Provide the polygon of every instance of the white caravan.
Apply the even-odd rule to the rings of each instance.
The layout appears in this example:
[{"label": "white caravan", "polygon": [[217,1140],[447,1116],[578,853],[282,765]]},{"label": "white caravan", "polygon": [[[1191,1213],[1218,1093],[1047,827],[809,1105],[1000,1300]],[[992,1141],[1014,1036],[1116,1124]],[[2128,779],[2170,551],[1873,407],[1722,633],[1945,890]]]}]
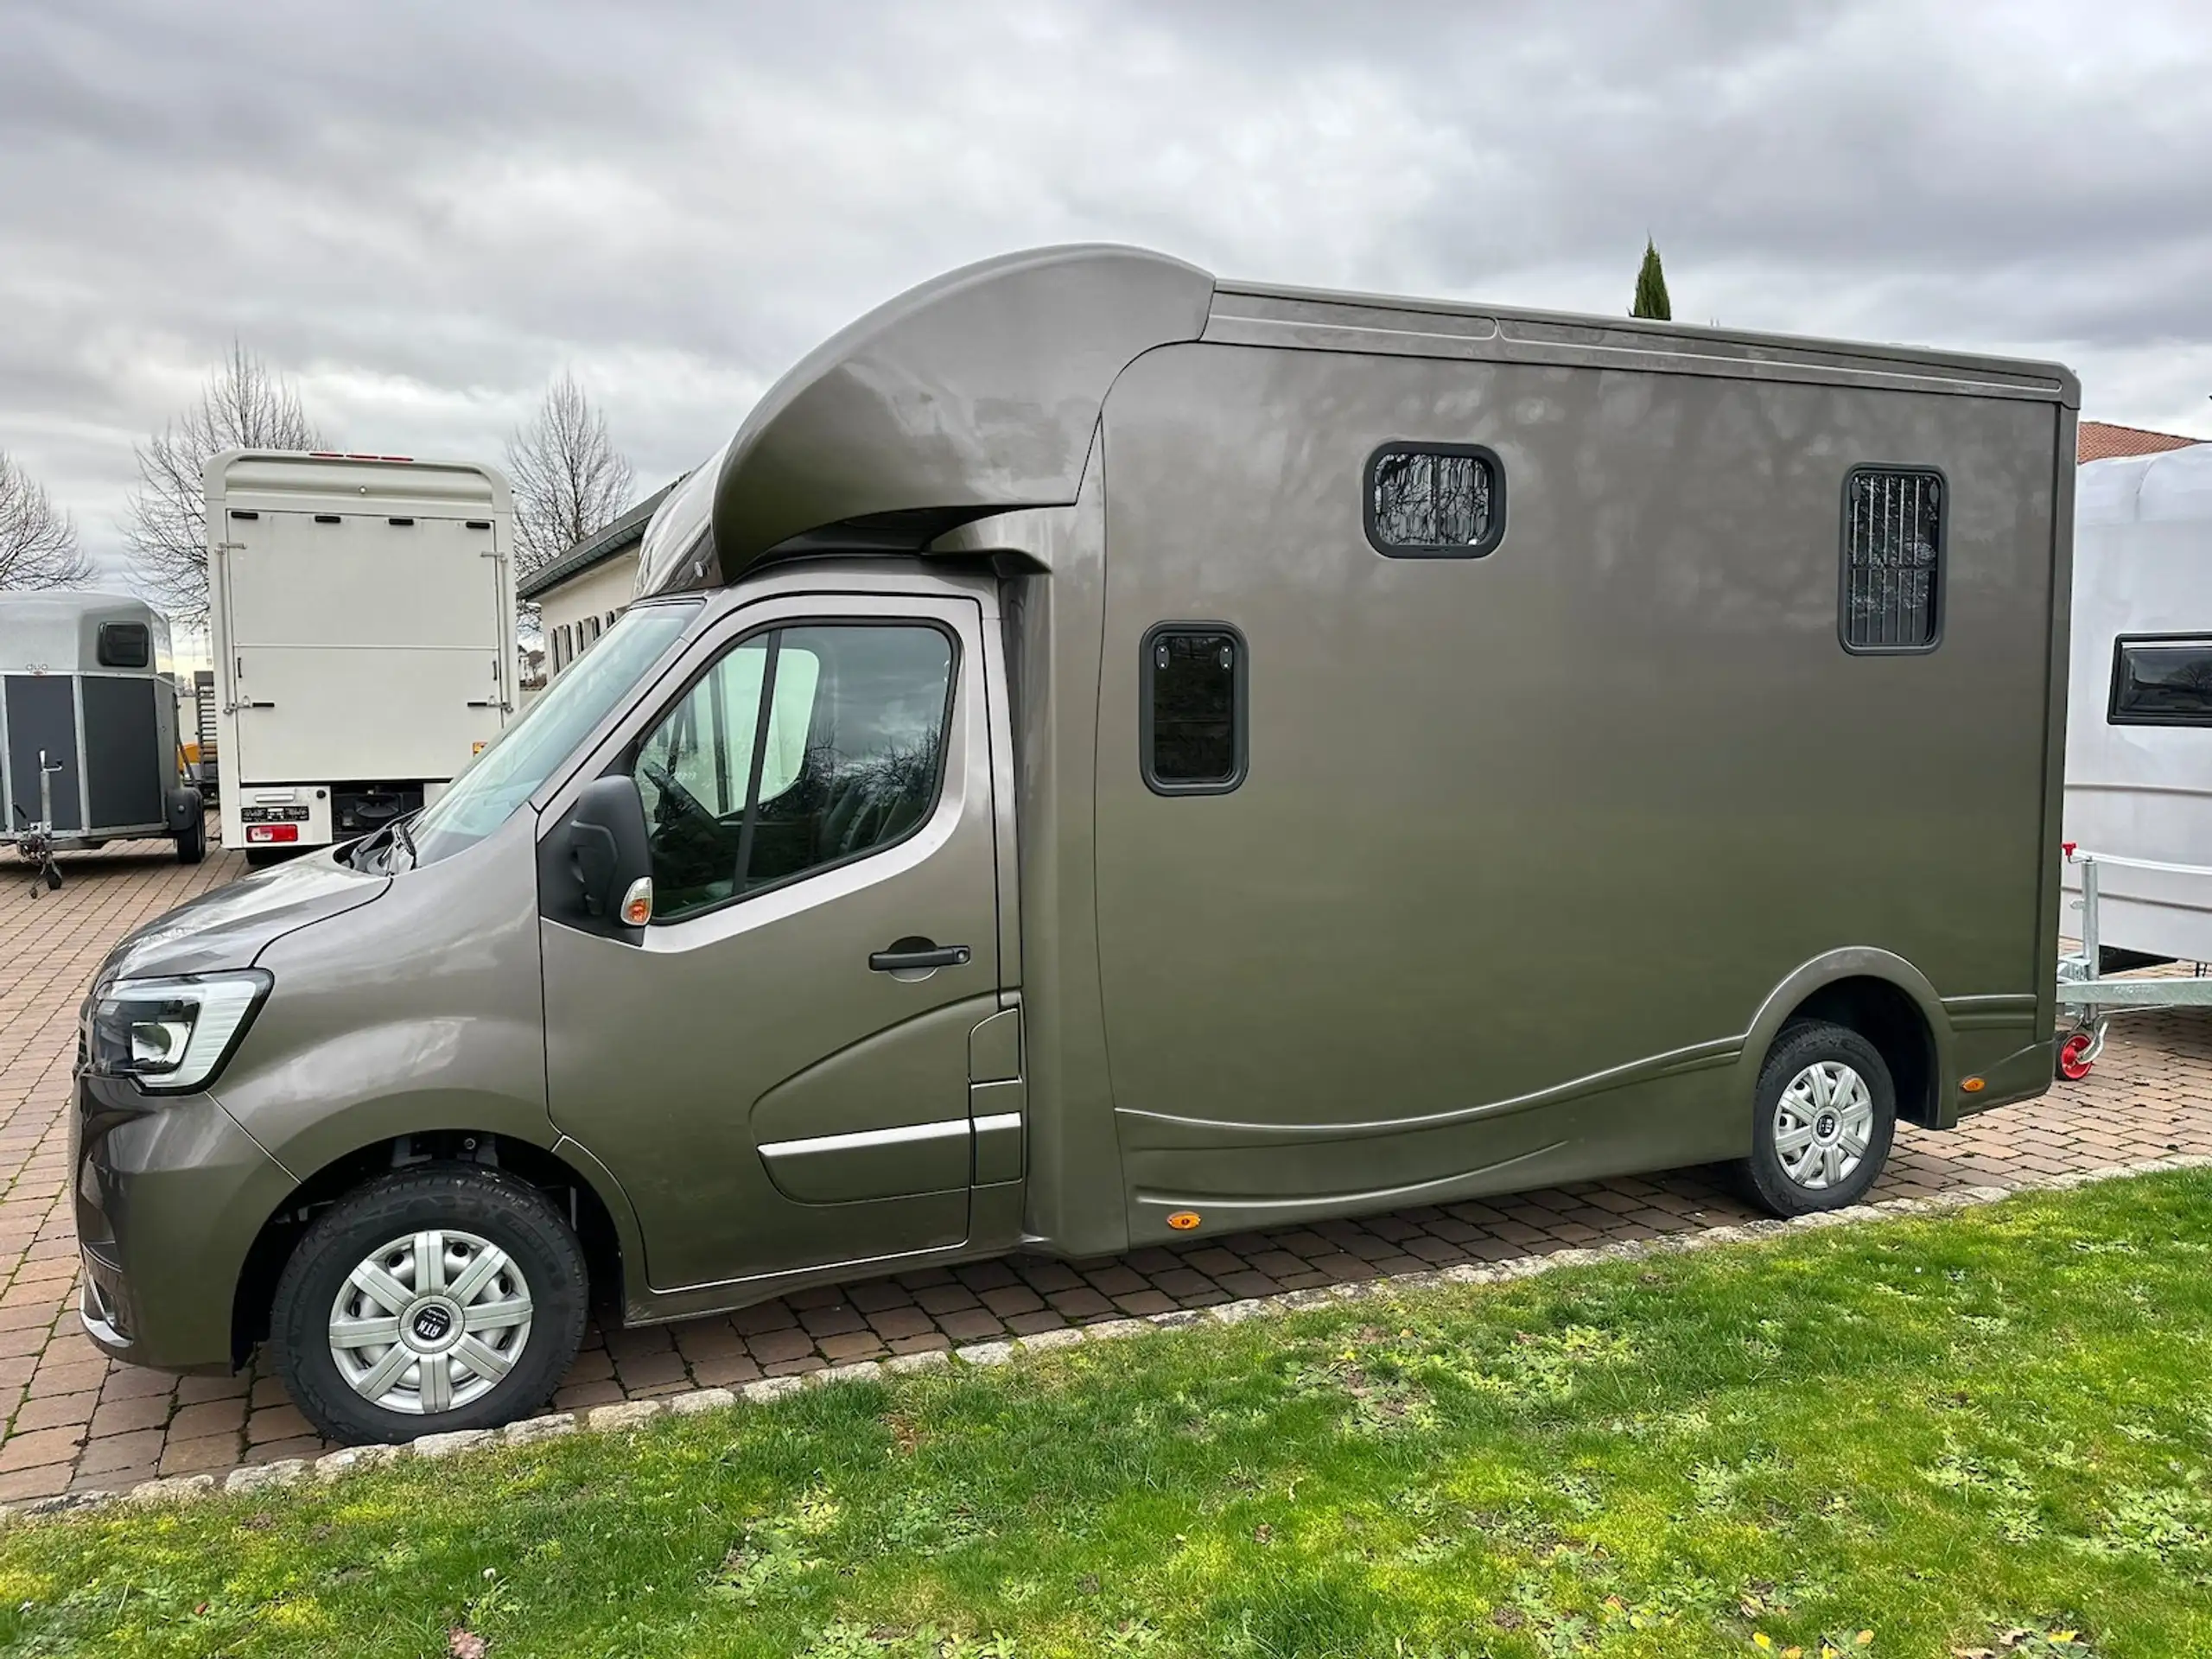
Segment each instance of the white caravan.
[{"label": "white caravan", "polygon": [[217,745],[222,844],[267,855],[349,840],[429,804],[501,729],[517,706],[512,505],[506,482],[490,467],[389,457],[246,451],[217,455],[206,467],[212,643],[219,718]]},{"label": "white caravan", "polygon": [[[2212,443],[2156,454],[2088,462],[2077,472],[2071,658],[2063,818],[2065,842],[2099,858],[2098,941],[2107,950],[2183,961],[2212,962]],[[2077,934],[2081,872],[2069,862],[2062,932]]]}]

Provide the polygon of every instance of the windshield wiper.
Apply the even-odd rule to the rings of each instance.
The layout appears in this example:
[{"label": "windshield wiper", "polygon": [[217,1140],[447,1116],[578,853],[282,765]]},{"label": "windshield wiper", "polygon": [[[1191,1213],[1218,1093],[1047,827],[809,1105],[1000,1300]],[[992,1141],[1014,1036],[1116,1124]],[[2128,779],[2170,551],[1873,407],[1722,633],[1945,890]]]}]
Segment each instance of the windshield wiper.
[{"label": "windshield wiper", "polygon": [[406,826],[406,815],[393,819],[388,827],[394,844],[404,849],[409,858],[410,869],[419,863],[419,856],[411,836]]}]

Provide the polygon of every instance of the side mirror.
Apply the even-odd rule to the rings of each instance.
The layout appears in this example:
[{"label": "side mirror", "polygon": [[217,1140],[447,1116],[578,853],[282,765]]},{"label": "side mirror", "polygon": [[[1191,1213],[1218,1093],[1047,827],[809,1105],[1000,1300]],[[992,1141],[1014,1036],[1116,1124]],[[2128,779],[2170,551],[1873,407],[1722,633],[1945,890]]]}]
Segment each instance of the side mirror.
[{"label": "side mirror", "polygon": [[633,778],[625,774],[601,778],[588,785],[571,812],[564,830],[571,899],[575,911],[608,931],[627,925],[620,912],[625,896],[636,882],[650,877],[652,867],[647,825],[642,798]]}]

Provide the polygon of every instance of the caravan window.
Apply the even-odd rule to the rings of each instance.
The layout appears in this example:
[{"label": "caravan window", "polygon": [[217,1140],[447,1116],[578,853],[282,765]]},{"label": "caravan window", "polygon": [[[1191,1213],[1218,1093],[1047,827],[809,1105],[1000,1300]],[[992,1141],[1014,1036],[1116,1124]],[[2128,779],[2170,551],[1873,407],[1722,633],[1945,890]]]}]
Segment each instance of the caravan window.
[{"label": "caravan window", "polygon": [[1844,550],[1840,630],[1846,650],[1868,653],[1931,651],[1939,641],[1945,480],[1934,470],[1867,466],[1852,470],[1847,480],[1844,516]]},{"label": "caravan window", "polygon": [[2108,709],[2108,724],[2212,727],[2212,639],[2166,636],[2149,639],[2123,637],[2116,642],[2114,671]]},{"label": "caravan window", "polygon": [[142,669],[150,666],[151,654],[150,630],[145,623],[103,622],[98,630],[97,657],[100,665],[111,668]]},{"label": "caravan window", "polygon": [[1367,535],[1377,550],[1391,557],[1480,557],[1492,550],[1502,536],[1504,524],[1503,476],[1496,454],[1478,446],[1440,444],[1387,444],[1369,458],[1364,509]]}]

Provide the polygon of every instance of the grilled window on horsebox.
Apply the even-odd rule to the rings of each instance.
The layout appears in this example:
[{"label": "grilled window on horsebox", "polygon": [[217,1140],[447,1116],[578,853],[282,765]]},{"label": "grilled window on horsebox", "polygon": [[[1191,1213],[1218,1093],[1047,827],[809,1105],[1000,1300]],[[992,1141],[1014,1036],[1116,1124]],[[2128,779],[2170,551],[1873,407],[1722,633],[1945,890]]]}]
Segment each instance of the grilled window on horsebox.
[{"label": "grilled window on horsebox", "polygon": [[1871,652],[1931,651],[1939,641],[1946,486],[1941,474],[1931,469],[1867,466],[1853,470],[1847,480],[1844,517],[1844,563],[1840,617],[1842,641],[1848,651]]}]

